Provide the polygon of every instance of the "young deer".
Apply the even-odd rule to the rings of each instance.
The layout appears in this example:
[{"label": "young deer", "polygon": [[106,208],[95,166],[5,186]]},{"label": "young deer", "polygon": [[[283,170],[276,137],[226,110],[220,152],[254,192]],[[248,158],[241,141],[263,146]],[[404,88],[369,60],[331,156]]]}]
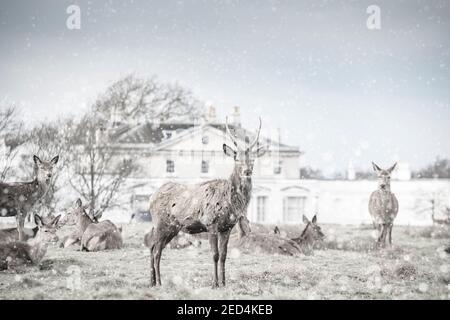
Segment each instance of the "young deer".
[{"label": "young deer", "polygon": [[82,237],[85,231],[88,227],[90,225],[98,222],[95,216],[87,214],[85,210],[85,207],[83,207],[81,199],[77,199],[74,208],[65,215],[61,220],[61,225],[76,226],[76,229],[62,240],[60,246],[66,248],[74,244],[80,243]]},{"label": "young deer", "polygon": [[303,214],[303,221],[306,225],[302,233],[299,237],[290,239],[295,242],[299,245],[302,252],[305,253],[312,253],[315,242],[323,240],[325,236],[320,227],[317,223],[317,215],[314,215],[312,221],[309,221],[307,217]]},{"label": "young deer", "polygon": [[25,240],[24,223],[28,214],[36,203],[45,195],[49,188],[53,169],[59,160],[59,156],[55,156],[50,162],[42,161],[35,155],[33,156],[34,164],[34,178],[32,182],[12,183],[0,183],[0,215],[4,217],[16,217],[18,231],[20,240]]},{"label": "young deer", "polygon": [[56,232],[60,216],[58,216],[49,223],[45,224],[39,215],[35,215],[35,223],[37,224],[38,230],[35,237],[25,242],[21,241],[17,241],[6,243],[0,243],[0,270],[4,270],[9,268],[13,268],[17,266],[28,264],[38,264],[46,254],[48,243],[59,241]]},{"label": "young deer", "polygon": [[81,250],[86,251],[95,251],[121,248],[122,244],[121,229],[117,228],[111,221],[107,220],[100,222],[97,220],[101,218],[101,214],[95,215],[92,209],[89,214],[85,211],[85,208],[82,204],[81,198],[76,200],[75,207],[61,220],[61,224],[68,225],[75,225],[76,229],[69,236],[65,237],[61,243],[61,247],[65,248],[71,245],[79,243],[81,244]]},{"label": "young deer", "polygon": [[257,146],[261,127],[261,118],[254,142],[249,143],[249,137],[245,139],[246,145],[243,149],[238,145],[238,141],[231,133],[227,122],[226,127],[227,133],[233,142],[235,149],[223,144],[223,152],[234,159],[235,163],[234,169],[229,179],[217,179],[194,185],[186,185],[170,182],[163,185],[152,196],[150,202],[150,211],[155,226],[147,237],[150,247],[151,286],[161,285],[160,270],[160,262],[162,250],[181,230],[191,234],[205,232],[209,232],[209,240],[213,254],[214,269],[213,278],[213,288],[218,287],[218,262],[220,261],[221,284],[225,286],[225,265],[228,241],[232,229],[236,223],[242,232],[250,232],[249,223],[246,217],[247,208],[251,198],[252,183],[251,179],[255,158],[260,157],[265,153],[264,149]]},{"label": "young deer", "polygon": [[390,178],[391,174],[395,168],[396,163],[388,169],[384,170],[372,162],[373,168],[378,177],[378,189],[371,194],[369,201],[369,211],[372,217],[373,221],[377,228],[379,233],[377,243],[380,246],[385,246],[387,234],[389,237],[389,244],[392,245],[392,229],[394,220],[397,215],[399,208],[398,201],[395,195],[391,192],[390,183]]}]

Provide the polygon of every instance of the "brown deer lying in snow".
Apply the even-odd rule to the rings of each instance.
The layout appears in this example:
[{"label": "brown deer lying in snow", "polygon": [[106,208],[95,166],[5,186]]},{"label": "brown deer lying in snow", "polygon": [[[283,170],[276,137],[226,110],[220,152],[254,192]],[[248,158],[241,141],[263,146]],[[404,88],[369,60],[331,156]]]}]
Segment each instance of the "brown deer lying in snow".
[{"label": "brown deer lying in snow", "polygon": [[121,229],[116,227],[111,221],[107,220],[100,222],[98,220],[102,215],[94,215],[92,209],[88,215],[82,203],[81,199],[77,199],[75,206],[62,220],[60,224],[69,225],[76,225],[76,230],[74,231],[61,242],[61,246],[65,248],[71,245],[79,243],[81,244],[81,250],[88,251],[97,251],[111,249],[117,249],[122,247],[122,242]]},{"label": "brown deer lying in snow", "polygon": [[58,216],[49,223],[45,225],[40,215],[35,215],[35,223],[37,224],[38,230],[35,237],[25,242],[23,241],[17,241],[6,243],[0,243],[0,270],[4,270],[9,268],[13,268],[17,266],[29,264],[38,264],[46,254],[48,243],[58,241],[58,238],[56,234],[57,227],[60,216]]},{"label": "brown deer lying in snow", "polygon": [[5,217],[16,217],[18,231],[20,240],[25,240],[24,227],[25,220],[28,214],[36,203],[46,194],[50,186],[53,169],[58,162],[60,156],[55,156],[51,161],[43,161],[35,155],[33,156],[34,164],[34,181],[28,182],[8,183],[0,182],[0,216]]},{"label": "brown deer lying in snow", "polygon": [[223,150],[226,155],[233,158],[235,162],[234,169],[229,179],[217,179],[194,185],[187,185],[171,182],[166,183],[160,187],[158,191],[153,194],[150,201],[150,210],[155,227],[152,230],[149,236],[150,250],[151,286],[161,285],[160,270],[160,262],[162,250],[181,230],[190,234],[205,232],[209,232],[209,240],[213,254],[214,269],[213,278],[213,289],[219,286],[218,274],[218,264],[220,260],[220,283],[225,286],[225,264],[227,253],[227,246],[231,230],[236,224],[244,231],[250,230],[246,216],[247,208],[251,198],[252,182],[251,178],[255,159],[263,155],[266,151],[257,145],[261,126],[261,120],[255,140],[250,144],[249,137],[245,138],[246,146],[242,148],[226,124],[227,132],[234,144],[234,149],[223,143]]}]

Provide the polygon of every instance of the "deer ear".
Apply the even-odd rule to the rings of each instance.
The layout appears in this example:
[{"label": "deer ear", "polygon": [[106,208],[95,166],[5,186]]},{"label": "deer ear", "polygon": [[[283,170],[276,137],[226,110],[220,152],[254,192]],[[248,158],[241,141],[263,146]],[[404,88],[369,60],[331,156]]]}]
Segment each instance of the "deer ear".
[{"label": "deer ear", "polygon": [[77,207],[81,207],[82,206],[82,202],[80,198],[79,197],[76,201],[76,205]]},{"label": "deer ear", "polygon": [[372,165],[375,172],[376,171],[377,172],[382,170],[380,167],[373,162],[372,161]]},{"label": "deer ear", "polygon": [[34,155],[33,154],[33,159],[35,164],[38,165],[38,164],[42,164],[42,162],[38,156]]},{"label": "deer ear", "polygon": [[59,155],[55,156],[55,157],[51,159],[50,163],[53,165],[56,165],[57,164],[59,159]]},{"label": "deer ear", "polygon": [[310,223],[309,222],[308,218],[304,215],[303,216],[303,222],[306,224]]},{"label": "deer ear", "polygon": [[98,213],[94,215],[97,220],[101,218],[103,213],[101,212],[96,212]]},{"label": "deer ear", "polygon": [[396,162],[394,165],[387,170],[389,173],[392,173],[395,168],[397,164]]},{"label": "deer ear", "polygon": [[313,220],[312,218],[312,223],[315,224],[317,223],[317,215],[314,215]]},{"label": "deer ear", "polygon": [[39,215],[35,214],[34,217],[35,223],[38,227],[42,227],[43,226],[43,222],[41,217]]},{"label": "deer ear", "polygon": [[256,152],[256,157],[262,157],[266,152],[266,148],[264,147],[260,147],[256,150],[255,154]]},{"label": "deer ear", "polygon": [[235,151],[230,147],[225,144],[223,144],[223,150],[225,154],[226,155],[230,157],[234,157],[232,158],[236,159],[236,155],[237,155],[236,151]]},{"label": "deer ear", "polygon": [[61,217],[61,215],[58,215],[58,216],[54,218],[51,224],[54,228],[55,227],[57,226],[59,221]]}]

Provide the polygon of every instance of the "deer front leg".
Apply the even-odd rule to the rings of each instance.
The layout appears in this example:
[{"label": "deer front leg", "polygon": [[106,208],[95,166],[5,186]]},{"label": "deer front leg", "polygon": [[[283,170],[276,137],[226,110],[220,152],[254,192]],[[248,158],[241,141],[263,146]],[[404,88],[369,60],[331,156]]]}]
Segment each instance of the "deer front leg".
[{"label": "deer front leg", "polygon": [[17,214],[16,219],[17,223],[17,227],[19,235],[19,241],[23,241],[25,240],[24,225],[26,216],[27,215],[20,211],[18,211]]},{"label": "deer front leg", "polygon": [[217,233],[210,233],[209,236],[209,240],[211,248],[213,255],[214,268],[213,281],[212,288],[217,288],[218,286],[218,263],[219,257],[218,242],[218,238]]},{"label": "deer front leg", "polygon": [[377,243],[378,247],[383,247],[385,246],[386,236],[387,231],[388,227],[386,224],[382,224],[381,226],[381,230]]},{"label": "deer front leg", "polygon": [[221,275],[220,281],[223,286],[225,286],[226,282],[225,277],[225,265],[227,254],[227,250],[228,242],[231,231],[231,228],[230,230],[223,232],[222,231],[219,235],[219,251],[220,271],[220,277]]}]

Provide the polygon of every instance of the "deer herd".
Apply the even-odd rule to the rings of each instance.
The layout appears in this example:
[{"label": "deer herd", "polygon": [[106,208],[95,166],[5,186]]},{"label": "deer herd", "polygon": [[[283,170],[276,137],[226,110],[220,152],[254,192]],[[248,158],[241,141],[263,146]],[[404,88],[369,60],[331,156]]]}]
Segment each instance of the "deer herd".
[{"label": "deer herd", "polygon": [[[231,132],[227,122],[225,128],[232,145],[223,144],[223,153],[234,160],[234,168],[228,179],[216,179],[193,185],[188,185],[172,182],[165,183],[151,196],[149,208],[152,216],[153,228],[145,237],[144,241],[150,251],[150,286],[161,285],[160,264],[162,252],[168,243],[181,231],[187,234],[207,233],[213,259],[213,287],[225,286],[225,266],[229,239],[233,226],[237,226],[239,237],[244,237],[252,234],[247,216],[247,209],[251,199],[252,187],[252,175],[255,160],[265,154],[266,149],[260,145],[261,118],[259,120],[259,127],[253,140],[247,137],[242,141]],[[56,156],[49,161],[43,161],[34,155],[34,178],[31,182],[11,183],[0,182],[0,217],[16,217],[17,227],[0,230],[0,270],[11,269],[22,265],[39,264],[45,255],[49,244],[58,242],[61,248],[77,245],[80,251],[93,252],[103,250],[121,249],[123,246],[122,229],[109,220],[100,220],[102,214],[96,214],[92,207],[88,213],[81,199],[76,200],[74,207],[62,216],[42,216],[34,214],[35,229],[24,228],[25,221],[35,205],[44,197],[50,186],[53,171],[60,157]],[[378,189],[371,194],[369,202],[369,212],[378,231],[378,246],[384,246],[387,236],[391,245],[393,222],[398,212],[398,202],[390,187],[390,177],[395,165],[385,171],[373,162],[373,167],[378,177]],[[303,221],[306,226],[299,237],[288,240],[312,251],[315,241],[321,241],[325,236],[317,223],[317,215],[310,221],[303,215]],[[60,240],[57,235],[57,231],[64,226],[72,226],[74,231]],[[280,229],[276,226],[271,236],[280,237]]]}]

